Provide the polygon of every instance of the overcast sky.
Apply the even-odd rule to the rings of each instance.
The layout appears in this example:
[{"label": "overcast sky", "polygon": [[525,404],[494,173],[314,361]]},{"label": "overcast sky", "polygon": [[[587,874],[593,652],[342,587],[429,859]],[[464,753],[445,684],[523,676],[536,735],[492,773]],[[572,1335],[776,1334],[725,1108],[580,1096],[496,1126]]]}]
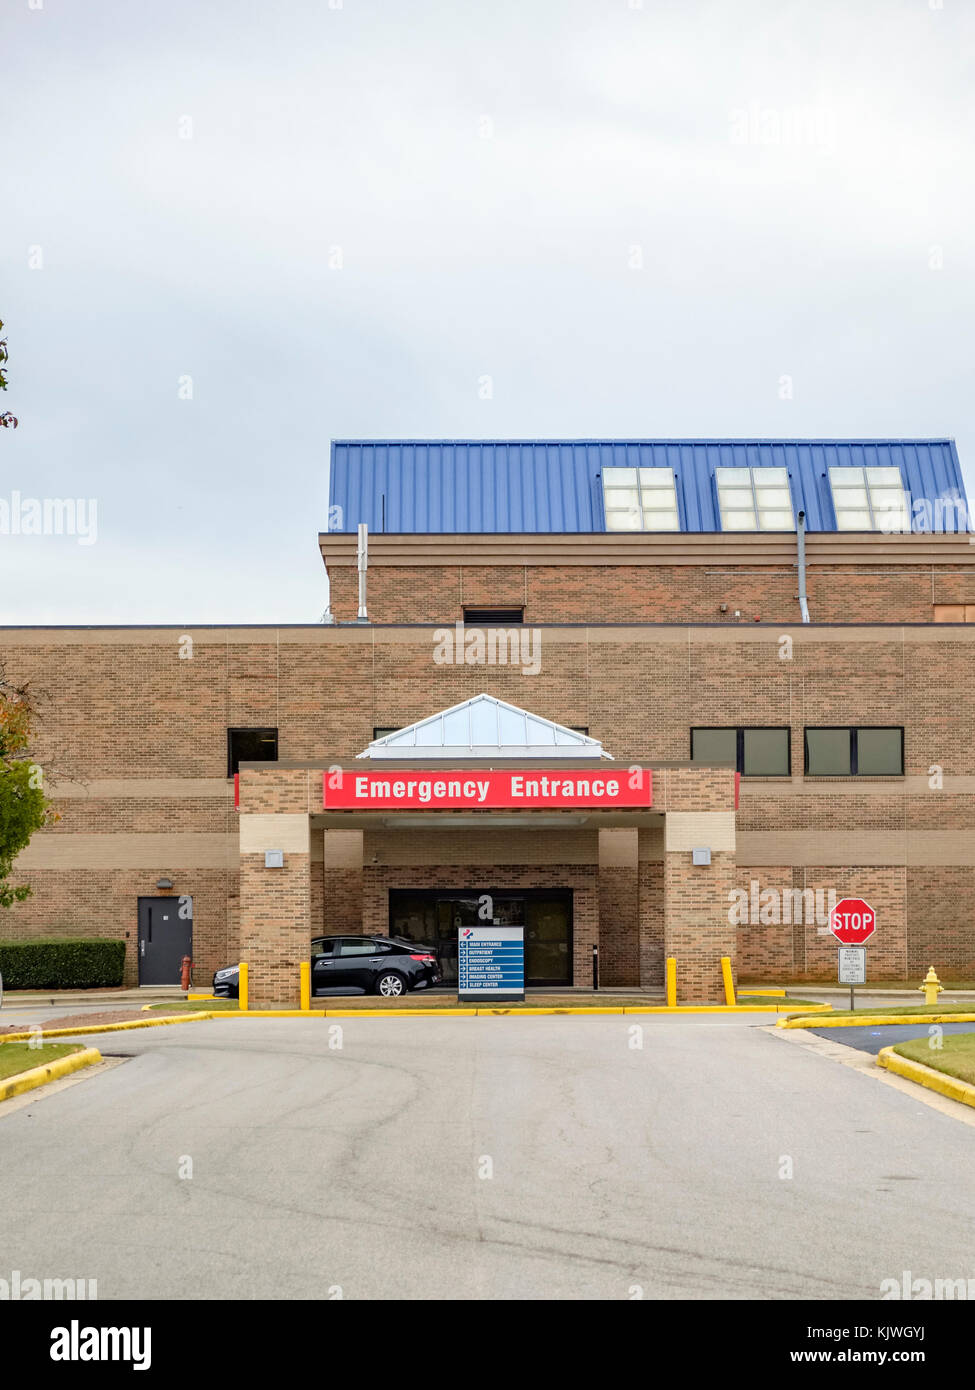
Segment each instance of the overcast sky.
[{"label": "overcast sky", "polygon": [[0,401],[21,423],[0,433],[0,497],[96,499],[98,537],[0,536],[0,623],[317,621],[327,598],[316,533],[326,525],[328,447],[332,437],[954,436],[974,493],[972,98],[975,4],[962,0],[607,0],[0,0],[4,130],[0,217],[0,313],[9,342],[9,390]]}]

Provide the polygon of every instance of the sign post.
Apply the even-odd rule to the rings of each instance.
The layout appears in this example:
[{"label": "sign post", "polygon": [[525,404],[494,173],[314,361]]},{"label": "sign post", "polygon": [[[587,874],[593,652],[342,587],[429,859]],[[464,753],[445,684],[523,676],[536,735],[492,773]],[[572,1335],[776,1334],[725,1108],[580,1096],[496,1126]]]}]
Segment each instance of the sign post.
[{"label": "sign post", "polygon": [[830,913],[829,922],[830,930],[841,944],[838,954],[838,982],[850,984],[850,1004],[851,1012],[855,1007],[855,984],[866,984],[864,942],[876,931],[876,915],[870,904],[860,898],[844,898],[837,903]]},{"label": "sign post", "polygon": [[460,1002],[498,1003],[524,1001],[524,928],[494,925],[481,927],[458,927],[458,998]]},{"label": "sign post", "polygon": [[839,947],[838,952],[838,983],[850,985],[850,1008],[852,1012],[855,1008],[855,986],[865,984],[866,980],[866,951],[864,947]]}]

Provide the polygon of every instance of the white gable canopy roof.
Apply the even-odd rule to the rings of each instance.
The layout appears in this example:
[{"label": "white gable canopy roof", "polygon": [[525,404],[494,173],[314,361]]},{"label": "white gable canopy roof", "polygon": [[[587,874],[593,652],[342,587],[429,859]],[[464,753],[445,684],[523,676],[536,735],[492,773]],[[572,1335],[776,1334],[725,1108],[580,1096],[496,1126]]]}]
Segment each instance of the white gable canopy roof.
[{"label": "white gable canopy roof", "polygon": [[479,695],[374,741],[358,757],[373,759],[416,759],[441,761],[459,758],[609,758],[599,741],[486,694]]}]

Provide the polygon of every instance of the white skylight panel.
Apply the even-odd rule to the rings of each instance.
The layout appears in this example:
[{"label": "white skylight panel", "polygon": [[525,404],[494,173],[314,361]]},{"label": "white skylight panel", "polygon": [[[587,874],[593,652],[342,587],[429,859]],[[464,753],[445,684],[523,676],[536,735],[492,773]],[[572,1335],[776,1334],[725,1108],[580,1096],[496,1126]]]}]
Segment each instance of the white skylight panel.
[{"label": "white skylight panel", "polygon": [[723,467],[715,470],[722,531],[788,531],[796,529],[787,469],[775,467],[729,468]]},{"label": "white skylight panel", "polygon": [[858,467],[836,466],[829,469],[830,482],[838,530],[879,530],[892,532],[910,530],[910,525],[907,498],[899,469],[895,467]]},{"label": "white skylight panel", "polygon": [[668,467],[628,468],[609,467],[602,471],[607,530],[624,531],[680,531],[680,526],[674,471]]}]

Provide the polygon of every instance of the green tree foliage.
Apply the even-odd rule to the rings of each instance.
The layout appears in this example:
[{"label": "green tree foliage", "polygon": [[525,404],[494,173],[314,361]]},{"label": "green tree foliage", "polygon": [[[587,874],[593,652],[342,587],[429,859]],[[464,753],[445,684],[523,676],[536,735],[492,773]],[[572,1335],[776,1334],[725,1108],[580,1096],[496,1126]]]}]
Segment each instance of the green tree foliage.
[{"label": "green tree foliage", "polygon": [[18,687],[8,682],[0,668],[0,908],[7,908],[29,896],[31,890],[28,884],[15,885],[10,880],[14,858],[25,849],[34,833],[51,820],[56,819],[43,788],[43,771],[30,755],[30,743],[36,712],[32,704],[28,687]]}]

